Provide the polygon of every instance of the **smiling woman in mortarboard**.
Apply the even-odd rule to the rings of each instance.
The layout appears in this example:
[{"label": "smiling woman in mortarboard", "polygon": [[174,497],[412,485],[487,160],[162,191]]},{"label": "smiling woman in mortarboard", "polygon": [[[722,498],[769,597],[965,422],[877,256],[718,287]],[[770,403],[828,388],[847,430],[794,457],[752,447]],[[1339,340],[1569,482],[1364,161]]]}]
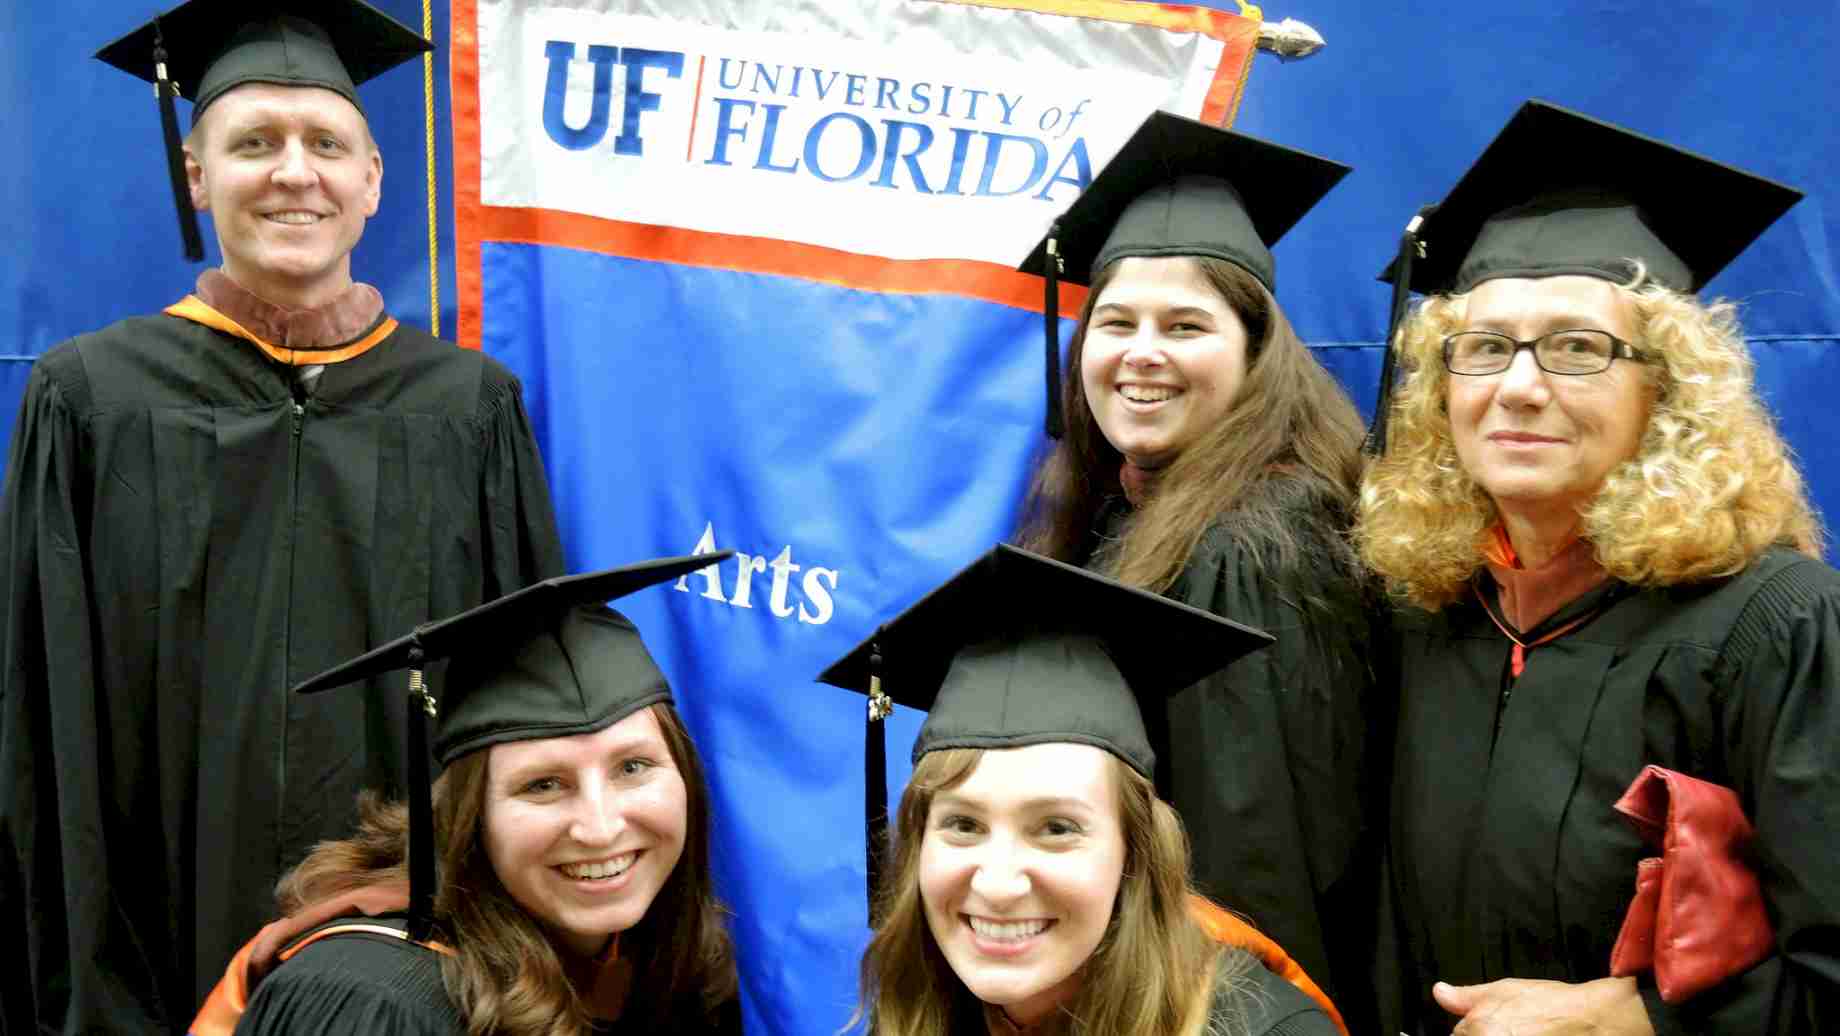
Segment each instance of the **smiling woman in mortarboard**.
[{"label": "smiling woman in mortarboard", "polygon": [[[1431,295],[1393,337],[1403,380],[1383,407],[1384,447],[1363,488],[1358,533],[1364,556],[1404,600],[1399,619],[1400,707],[1392,814],[1392,874],[1406,962],[1401,1026],[1412,1033],[1494,1034],[1817,1033],[1840,1028],[1840,878],[1834,863],[1840,803],[1840,577],[1820,560],[1820,529],[1794,465],[1750,379],[1751,363],[1730,303],[1703,304],[1693,294],[1800,197],[1795,191],[1546,103],[1529,102],[1416,232],[1425,252],[1391,276]],[[1743,818],[1727,819],[1775,933],[1720,923],[1716,897],[1675,872],[1675,832],[1658,867],[1661,920],[1633,909],[1639,861],[1658,854],[1618,801],[1651,764],[1730,788],[1755,834],[1745,845]]]},{"label": "smiling woman in mortarboard", "polygon": [[[1201,1036],[1334,1036],[1341,1031],[1332,1005],[1275,944],[1190,889],[1187,836],[1175,812],[1157,796],[1151,777],[1164,739],[1145,722],[1145,709],[1271,639],[1260,632],[1068,565],[1004,546],[994,549],[880,629],[823,674],[821,680],[869,695],[872,718],[900,704],[929,712],[913,749],[914,772],[898,806],[891,863],[872,894],[875,934],[862,962],[862,1013],[876,1036]],[[877,809],[870,804],[871,846],[879,844]]]},{"label": "smiling woman in mortarboard", "polygon": [[[296,693],[317,692],[404,667],[416,670],[409,696],[411,756],[425,758],[426,709],[434,715],[432,749],[445,771],[403,805],[367,798],[356,837],[320,845],[280,883],[279,898],[285,917],[267,927],[239,953],[191,1026],[192,1036],[347,1032],[397,1036],[448,1034],[740,1033],[734,962],[710,872],[708,795],[695,749],[674,709],[671,691],[632,623],[599,602],[678,577],[721,558],[704,554],[544,582],[422,629],[304,683]],[[420,690],[420,667],[444,656],[453,660],[438,700]]]},{"label": "smiling woman in mortarboard", "polygon": [[[1157,776],[1194,837],[1198,886],[1273,937],[1365,1028],[1372,845],[1363,795],[1368,717],[1368,595],[1346,536],[1360,468],[1360,419],[1350,400],[1292,330],[1274,296],[1273,244],[1347,173],[1346,166],[1164,113],[1154,113],[1067,212],[1022,269],[1062,274],[1091,288],[1070,345],[1065,379],[1054,384],[1066,431],[1037,476],[1021,545],[1272,632],[1278,643],[1178,694],[1150,720],[1169,727],[1171,746]],[[1051,372],[1058,344],[1058,317],[1050,319]]]}]

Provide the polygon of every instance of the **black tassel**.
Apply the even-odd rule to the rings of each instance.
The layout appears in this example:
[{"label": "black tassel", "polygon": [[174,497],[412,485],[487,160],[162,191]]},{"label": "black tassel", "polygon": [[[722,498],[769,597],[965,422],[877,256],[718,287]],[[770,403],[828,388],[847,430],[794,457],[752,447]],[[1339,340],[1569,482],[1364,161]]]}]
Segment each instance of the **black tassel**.
[{"label": "black tassel", "polygon": [[1047,401],[1045,431],[1049,438],[1059,440],[1064,436],[1065,424],[1062,408],[1062,393],[1060,363],[1060,327],[1058,309],[1058,281],[1063,266],[1058,250],[1059,223],[1055,222],[1050,229],[1046,245],[1044,322],[1046,350],[1046,379]]},{"label": "black tassel", "polygon": [[435,712],[435,701],[425,690],[421,666],[425,656],[419,645],[409,651],[410,681],[406,703],[408,738],[406,766],[409,813],[409,868],[410,890],[408,913],[408,937],[414,941],[427,941],[433,929],[435,888],[434,845],[428,722]]},{"label": "black tassel", "polygon": [[1402,236],[1397,256],[1392,269],[1393,279],[1388,328],[1374,411],[1363,449],[1368,456],[1384,455],[1396,370],[1397,335],[1409,305],[1412,268],[1423,247],[1416,234],[1427,211],[1422,209],[1410,222]]},{"label": "black tassel", "polygon": [[172,190],[186,259],[194,262],[203,261],[204,253],[198,221],[191,199],[184,165],[183,148],[174,101],[178,91],[167,75],[165,50],[157,19],[155,23],[155,43],[153,55],[155,66],[155,91],[158,102]]},{"label": "black tassel", "polygon": [[880,677],[882,661],[878,645],[872,645],[870,660],[870,689],[865,732],[865,812],[868,921],[871,928],[879,924],[879,904],[883,890],[887,841],[886,738],[884,721],[892,711],[892,702],[882,693]]}]

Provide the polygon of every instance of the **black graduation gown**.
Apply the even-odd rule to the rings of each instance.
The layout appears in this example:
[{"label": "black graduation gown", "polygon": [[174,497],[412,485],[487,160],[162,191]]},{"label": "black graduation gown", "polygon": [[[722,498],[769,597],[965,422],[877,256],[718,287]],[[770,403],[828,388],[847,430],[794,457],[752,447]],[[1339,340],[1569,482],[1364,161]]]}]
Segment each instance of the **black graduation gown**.
[{"label": "black graduation gown", "polygon": [[463,1016],[444,990],[440,952],[395,937],[352,933],[323,938],[301,949],[258,984],[236,1028],[237,1036],[309,1036],[336,1033],[367,1034],[374,1036],[463,1036],[468,1030]]},{"label": "black graduation gown", "polygon": [[[466,1023],[443,987],[439,952],[391,937],[341,933],[302,948],[258,985],[236,1030],[237,1036],[316,1036],[327,1033],[360,1033],[381,1036],[460,1036],[467,1031]],[[615,1022],[597,1024],[592,1031],[609,1036],[638,1036],[655,1032],[686,1036],[740,1036],[742,1029],[739,1000],[729,1000],[706,1022],[676,1022],[660,1028]]]},{"label": "black graduation gown", "polygon": [[[1208,1032],[1238,1036],[1341,1036],[1340,1030],[1317,1003],[1285,979],[1266,968],[1256,956],[1239,947],[1226,947],[1209,977],[1213,984]],[[1014,1034],[1017,1029],[995,1008],[976,1001],[962,987],[951,1030],[967,1034]],[[1050,1021],[1042,1032],[1065,1033],[1067,1026],[1064,1014],[1059,1022]]]},{"label": "black graduation gown", "polygon": [[1215,1033],[1244,1033],[1248,1036],[1342,1036],[1333,1021],[1317,1003],[1286,980],[1268,969],[1247,951],[1231,948],[1219,967],[1215,1000],[1210,1017]]},{"label": "black graduation gown", "polygon": [[1407,1032],[1446,1033],[1454,1023],[1429,997],[1433,981],[1469,984],[1510,977],[1581,982],[1604,977],[1646,847],[1611,807],[1646,764],[1659,765],[1734,788],[1756,829],[1755,859],[1779,952],[1748,971],[1682,1005],[1663,1004],[1650,977],[1640,983],[1652,1023],[1660,1033],[1830,1033],[1840,1025],[1840,698],[1840,573],[1798,554],[1775,549],[1735,578],[1638,592],[1617,584],[1591,592],[1547,621],[1555,627],[1610,598],[1609,608],[1583,628],[1529,651],[1522,676],[1506,681],[1511,645],[1473,599],[1431,615],[1413,610],[1399,616],[1401,693],[1392,830],[1392,873],[1406,958]]},{"label": "black graduation gown", "polygon": [[491,359],[402,326],[364,354],[326,367],[310,392],[250,343],[171,315],[133,318],[54,348],[36,362],[13,437],[0,530],[0,651],[0,927],[7,931],[0,990],[10,1031],[173,1031],[183,1026],[241,942],[270,917],[273,881],[316,841],[348,835],[358,789],[400,787],[404,737],[401,677],[310,698],[286,694],[291,684],[431,619],[451,614],[563,570],[548,492],[515,377]]},{"label": "black graduation gown", "polygon": [[[1357,1034],[1372,1028],[1372,925],[1378,868],[1379,810],[1368,808],[1365,751],[1371,723],[1370,615],[1362,583],[1339,559],[1335,505],[1300,479],[1276,475],[1257,491],[1275,493],[1304,547],[1292,562],[1281,564],[1252,550],[1232,534],[1229,513],[1204,538],[1167,596],[1272,634],[1277,640],[1171,698],[1167,713],[1169,751],[1158,762],[1158,781],[1183,819],[1192,843],[1194,878],[1202,894],[1244,916],[1282,947],[1335,1002]],[[1122,515],[1112,516],[1110,532],[1120,532]]]}]

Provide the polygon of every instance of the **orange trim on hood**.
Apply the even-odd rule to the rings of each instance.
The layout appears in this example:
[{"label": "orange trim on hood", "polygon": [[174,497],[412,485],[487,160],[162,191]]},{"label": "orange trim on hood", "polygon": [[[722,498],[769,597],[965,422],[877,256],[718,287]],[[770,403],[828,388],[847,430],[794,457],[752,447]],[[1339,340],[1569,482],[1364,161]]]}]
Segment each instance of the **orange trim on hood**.
[{"label": "orange trim on hood", "polygon": [[385,339],[397,329],[399,323],[393,318],[386,318],[367,335],[347,345],[331,349],[292,349],[274,345],[262,339],[195,295],[189,295],[165,309],[165,313],[241,338],[254,344],[273,360],[291,366],[339,363],[363,354]]}]

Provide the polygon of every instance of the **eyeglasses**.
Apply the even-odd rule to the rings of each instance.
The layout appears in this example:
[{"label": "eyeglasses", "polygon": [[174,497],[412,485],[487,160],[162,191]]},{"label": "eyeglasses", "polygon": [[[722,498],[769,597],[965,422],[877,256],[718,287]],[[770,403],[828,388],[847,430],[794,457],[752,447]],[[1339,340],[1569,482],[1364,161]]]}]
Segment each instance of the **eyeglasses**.
[{"label": "eyeglasses", "polygon": [[1520,349],[1531,349],[1537,365],[1546,372],[1558,375],[1584,375],[1604,372],[1618,358],[1644,360],[1643,354],[1628,343],[1605,331],[1589,329],[1565,329],[1550,332],[1533,340],[1518,340],[1502,334],[1483,331],[1460,332],[1444,338],[1442,357],[1446,369],[1454,374],[1473,376],[1491,375],[1508,370]]}]

